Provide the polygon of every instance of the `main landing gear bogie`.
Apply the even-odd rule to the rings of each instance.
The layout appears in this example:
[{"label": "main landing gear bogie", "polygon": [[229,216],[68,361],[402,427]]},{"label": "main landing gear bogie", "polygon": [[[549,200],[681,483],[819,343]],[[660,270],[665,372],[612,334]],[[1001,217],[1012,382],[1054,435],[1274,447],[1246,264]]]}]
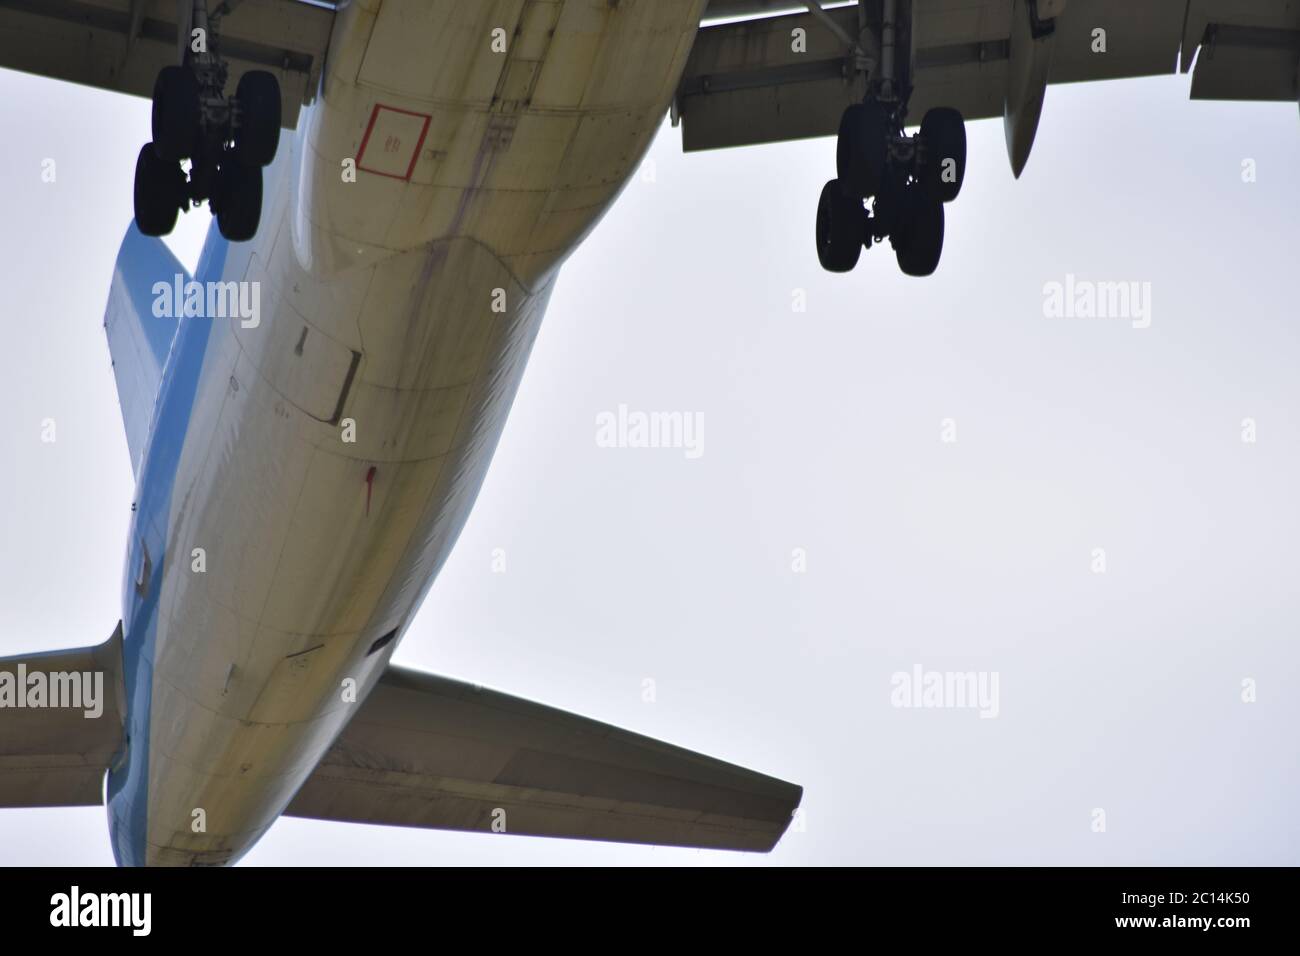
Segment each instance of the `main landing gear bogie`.
[{"label": "main landing gear bogie", "polygon": [[817,212],[816,241],[819,260],[828,271],[847,272],[855,267],[862,249],[889,238],[901,270],[909,276],[928,276],[936,270],[942,253],[945,226],[944,205],[956,199],[963,185],[966,162],[966,139],[963,119],[957,110],[937,107],[927,112],[915,137],[902,133],[901,109],[891,113],[884,103],[870,99],[848,107],[842,116],[837,143],[837,177],[823,188]]},{"label": "main landing gear bogie", "polygon": [[[216,51],[215,18],[209,24],[203,3],[195,3],[195,23],[208,31],[210,51],[187,54],[182,65],[162,68],[155,83],[152,112],[152,141],[141,149],[135,170],[134,201],[136,224],[144,235],[163,236],[174,228],[178,213],[208,200],[222,236],[231,241],[247,241],[257,233],[262,205],[262,169],[275,159],[281,124],[280,86],[273,73],[253,70],[242,74],[233,97],[224,96],[228,68]],[[188,173],[181,163],[189,161]]]}]

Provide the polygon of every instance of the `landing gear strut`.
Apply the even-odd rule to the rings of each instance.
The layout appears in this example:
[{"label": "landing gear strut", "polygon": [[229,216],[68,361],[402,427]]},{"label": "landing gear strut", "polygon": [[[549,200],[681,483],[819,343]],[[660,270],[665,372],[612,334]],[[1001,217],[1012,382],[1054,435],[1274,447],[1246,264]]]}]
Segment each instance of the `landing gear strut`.
[{"label": "landing gear strut", "polygon": [[[850,105],[842,114],[837,143],[837,177],[824,186],[818,208],[816,238],[819,261],[828,271],[845,272],[854,268],[862,248],[889,238],[901,271],[910,276],[928,276],[937,269],[944,239],[944,205],[956,199],[963,183],[966,163],[966,140],[963,117],[957,110],[944,107],[930,109],[923,118],[917,135],[903,133],[912,86],[910,51],[900,58],[898,50],[911,51],[911,0],[881,0],[878,59],[868,56],[859,44],[852,44],[856,63],[867,76],[864,101]],[[860,0],[860,22],[867,37],[867,1]]]},{"label": "landing gear strut", "polygon": [[[162,68],[153,87],[152,142],[142,148],[135,171],[134,204],[137,227],[147,236],[167,235],[174,227],[178,213],[208,200],[221,234],[230,241],[246,241],[256,235],[262,203],[262,168],[274,161],[282,119],[279,81],[268,71],[249,71],[240,78],[234,97],[224,96],[229,67],[220,55],[218,42],[219,14],[208,15],[206,0],[178,0],[178,26],[190,39],[181,65]],[[189,161],[188,175],[181,164]]]}]

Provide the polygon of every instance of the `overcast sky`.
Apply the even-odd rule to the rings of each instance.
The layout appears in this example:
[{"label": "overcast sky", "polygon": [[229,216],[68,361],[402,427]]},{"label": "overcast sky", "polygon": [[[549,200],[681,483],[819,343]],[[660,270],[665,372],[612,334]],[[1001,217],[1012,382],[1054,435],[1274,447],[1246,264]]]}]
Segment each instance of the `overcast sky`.
[{"label": "overcast sky", "polygon": [[[1012,179],[999,122],[971,125],[968,183],[949,213],[944,261],[931,279],[902,278],[888,246],[869,251],[851,275],[822,273],[811,238],[817,195],[835,165],[831,139],[688,156],[665,126],[641,174],[564,269],[486,484],[460,541],[395,660],[560,706],[804,785],[803,825],[766,856],[281,820],[243,864],[1300,864],[1297,539],[1300,528],[1300,317],[1295,293],[1300,125],[1295,104],[1192,104],[1185,76],[1052,89],[1026,175]],[[9,437],[0,480],[0,656],[103,641],[117,623],[132,479],[101,320],[116,249],[131,215],[132,166],[149,130],[148,102],[0,71],[0,265],[5,311],[0,390]],[[104,808],[0,810],[0,863],[111,865]],[[621,406],[702,416],[704,451],[597,447],[596,418]],[[898,707],[895,674],[928,671],[997,674],[997,710]],[[1070,277],[1149,288],[1149,318],[1050,317],[1045,289]],[[171,243],[188,267],[197,259],[207,215],[188,214]],[[41,183],[42,159],[56,159],[57,181]],[[44,418],[56,419],[57,442],[40,442]]]}]

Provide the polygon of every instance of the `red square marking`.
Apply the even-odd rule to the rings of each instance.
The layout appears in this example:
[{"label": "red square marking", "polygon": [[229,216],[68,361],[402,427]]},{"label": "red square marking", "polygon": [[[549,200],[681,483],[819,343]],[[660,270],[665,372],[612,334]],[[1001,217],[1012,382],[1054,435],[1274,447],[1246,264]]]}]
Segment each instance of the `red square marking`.
[{"label": "red square marking", "polygon": [[432,116],[387,106],[375,104],[357,155],[357,169],[409,182],[428,131]]}]

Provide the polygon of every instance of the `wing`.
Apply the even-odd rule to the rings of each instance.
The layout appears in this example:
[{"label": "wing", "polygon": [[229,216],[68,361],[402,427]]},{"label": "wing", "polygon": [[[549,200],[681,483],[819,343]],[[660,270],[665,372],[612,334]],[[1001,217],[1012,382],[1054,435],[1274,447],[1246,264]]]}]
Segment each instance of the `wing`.
[{"label": "wing", "polygon": [[120,747],[124,709],[121,670],[122,631],[120,623],[109,641],[97,646],[0,659],[0,807],[86,806],[103,804],[103,776]]},{"label": "wing", "polygon": [[[176,0],[0,0],[0,66],[63,80],[149,97],[160,69],[179,62]],[[272,70],[280,81],[283,124],[295,128],[300,106],[315,99],[334,15],[332,7],[292,0],[227,0],[208,4],[214,10],[230,10],[221,18],[221,51],[229,63],[231,87],[249,69]]]},{"label": "wing", "polygon": [[797,786],[583,717],[457,681],[391,666],[288,808],[286,815],[339,821],[489,832],[499,829],[515,834],[757,851],[770,850],[785,830],[803,792]]},{"label": "wing", "polygon": [[[1012,142],[1017,110],[1040,101],[1045,84],[1155,75],[1193,70],[1192,98],[1297,101],[1300,64],[1300,2],[1291,0],[919,0],[912,6],[913,92],[908,115],[917,119],[932,106],[955,106],[968,120],[1002,116],[1008,120],[1008,143],[1015,166],[1017,149],[1026,153],[1038,117],[1033,113],[1017,144]],[[684,149],[688,151],[835,134],[845,106],[862,98],[844,43],[829,26],[807,12],[702,26],[674,103],[674,118],[681,122]],[[772,5],[754,0],[712,0],[710,14],[739,15]],[[857,4],[825,10],[843,34],[859,35]],[[868,23],[863,47],[880,46]],[[794,39],[796,29],[806,31],[802,53]]]}]

